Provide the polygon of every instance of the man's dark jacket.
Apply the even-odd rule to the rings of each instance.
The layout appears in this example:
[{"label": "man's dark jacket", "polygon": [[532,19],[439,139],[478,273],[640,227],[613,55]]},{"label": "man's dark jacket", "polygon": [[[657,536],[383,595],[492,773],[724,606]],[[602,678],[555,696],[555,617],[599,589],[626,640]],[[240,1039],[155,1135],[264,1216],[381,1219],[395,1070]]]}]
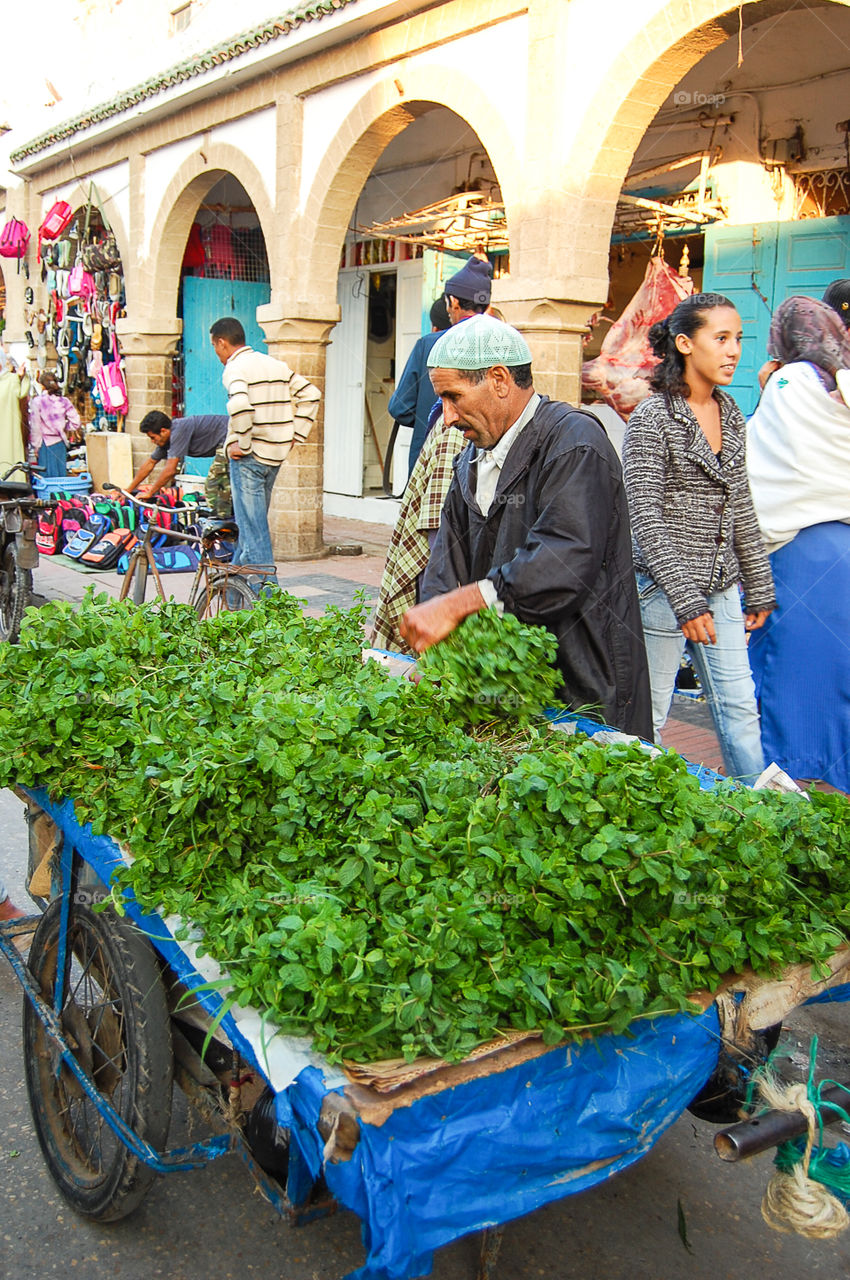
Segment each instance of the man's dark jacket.
[{"label": "man's dark jacket", "polygon": [[508,452],[488,516],[483,516],[475,501],[477,449],[470,445],[459,456],[421,592],[424,600],[488,577],[507,610],[526,623],[545,626],[558,638],[558,664],[564,679],[564,701],[573,709],[583,708],[612,726],[652,739],[651,707],[646,655],[633,567],[627,505],[619,460],[601,425],[591,415],[542,396],[538,409]]}]

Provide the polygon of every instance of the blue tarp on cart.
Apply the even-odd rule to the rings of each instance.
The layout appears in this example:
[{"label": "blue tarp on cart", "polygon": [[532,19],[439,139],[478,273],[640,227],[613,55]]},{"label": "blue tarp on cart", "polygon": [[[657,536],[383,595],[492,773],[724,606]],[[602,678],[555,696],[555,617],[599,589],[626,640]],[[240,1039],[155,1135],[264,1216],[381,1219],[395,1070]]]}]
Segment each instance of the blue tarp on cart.
[{"label": "blue tarp on cart", "polygon": [[639,1159],[678,1117],[712,1073],[719,1049],[717,1015],[713,1006],[701,1017],[674,1015],[635,1025],[633,1036],[604,1035],[571,1047],[560,1047],[498,1075],[488,1075],[396,1110],[380,1128],[361,1124],[361,1138],[350,1163],[326,1166],[325,1175],[332,1192],[361,1216],[368,1261],[347,1280],[405,1280],[430,1273],[434,1249],[469,1232],[516,1218],[545,1204],[591,1187]]}]

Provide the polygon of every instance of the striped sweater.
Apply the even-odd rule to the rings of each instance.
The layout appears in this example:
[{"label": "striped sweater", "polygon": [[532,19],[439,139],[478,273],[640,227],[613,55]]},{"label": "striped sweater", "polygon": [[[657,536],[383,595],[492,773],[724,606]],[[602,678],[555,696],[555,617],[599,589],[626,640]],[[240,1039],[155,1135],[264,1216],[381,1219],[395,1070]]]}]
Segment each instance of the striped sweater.
[{"label": "striped sweater", "polygon": [[637,406],[630,418],[624,441],[623,466],[632,529],[635,569],[650,576],[666,595],[680,625],[708,611],[707,596],[742,582],[747,610],[771,609],[775,604],[772,576],[750,495],[745,459],[745,419],[731,396],[717,389],[722,428],[722,452],[715,456],[685,399],[679,396],[651,395]]},{"label": "striped sweater", "polygon": [[228,396],[227,411],[231,422],[224,447],[234,444],[242,451],[269,465],[278,465],[284,461],[294,444],[306,440],[316,418],[321,392],[308,381],[292,371],[284,362],[246,346],[231,354],[224,367],[222,381]]}]

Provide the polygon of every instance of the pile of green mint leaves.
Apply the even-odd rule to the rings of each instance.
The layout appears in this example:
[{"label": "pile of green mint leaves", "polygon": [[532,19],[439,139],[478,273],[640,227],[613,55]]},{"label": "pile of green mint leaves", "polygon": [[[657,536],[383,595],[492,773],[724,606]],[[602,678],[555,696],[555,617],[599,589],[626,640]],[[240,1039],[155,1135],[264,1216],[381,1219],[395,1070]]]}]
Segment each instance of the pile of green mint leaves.
[{"label": "pile of green mint leaves", "polygon": [[551,636],[490,612],[470,619],[428,657],[418,685],[362,659],[366,606],[305,618],[299,601],[281,591],[260,600],[255,608],[200,622],[186,605],[134,608],[89,591],[80,607],[56,601],[26,615],[19,644],[0,646],[0,783],[47,787],[53,798],[73,797],[77,819],[118,840],[134,857],[118,876],[145,909],[174,913],[202,933],[205,950],[226,968],[235,1001],[255,1005],[286,1033],[308,1035],[329,1058],[359,1061],[426,1055],[456,1060],[507,1030],[540,1030],[548,1044],[590,1031],[624,1031],[635,1018],[693,1008],[689,996],[748,966],[767,976],[802,960],[821,968],[850,929],[850,826],[843,796],[757,793],[727,783],[704,792],[675,753],[650,754],[636,742],[607,743],[554,731],[542,714],[558,686]]}]

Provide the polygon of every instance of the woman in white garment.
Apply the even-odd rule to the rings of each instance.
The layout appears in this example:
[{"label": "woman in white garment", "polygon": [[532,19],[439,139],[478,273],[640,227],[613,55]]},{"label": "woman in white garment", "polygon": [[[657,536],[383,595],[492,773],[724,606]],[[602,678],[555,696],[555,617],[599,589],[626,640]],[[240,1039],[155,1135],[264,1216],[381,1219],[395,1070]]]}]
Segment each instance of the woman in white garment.
[{"label": "woman in white garment", "polygon": [[850,790],[850,522],[850,408],[841,393],[850,397],[850,339],[838,314],[826,303],[807,297],[792,297],[783,302],[772,319],[769,342],[770,355],[777,363],[747,428],[747,465],[755,511],[770,554],[778,605],[761,631],[752,637],[749,652],[760,706],[763,750],[795,779],[821,779],[842,790]]}]

